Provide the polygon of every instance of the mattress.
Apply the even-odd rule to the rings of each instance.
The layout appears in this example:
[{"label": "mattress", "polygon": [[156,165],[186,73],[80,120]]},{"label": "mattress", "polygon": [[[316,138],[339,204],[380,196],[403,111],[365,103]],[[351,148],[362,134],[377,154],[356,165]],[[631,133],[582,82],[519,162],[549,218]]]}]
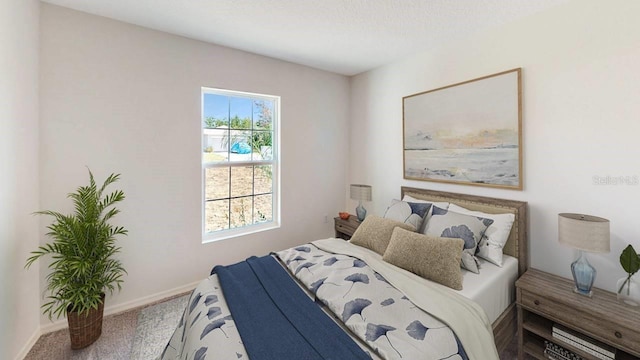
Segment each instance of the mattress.
[{"label": "mattress", "polygon": [[480,263],[480,273],[476,274],[469,271],[463,270],[463,290],[456,291],[479,304],[485,311],[492,324],[515,300],[515,282],[518,277],[518,260],[514,257],[503,254],[503,267],[499,267],[481,258],[478,259]]}]

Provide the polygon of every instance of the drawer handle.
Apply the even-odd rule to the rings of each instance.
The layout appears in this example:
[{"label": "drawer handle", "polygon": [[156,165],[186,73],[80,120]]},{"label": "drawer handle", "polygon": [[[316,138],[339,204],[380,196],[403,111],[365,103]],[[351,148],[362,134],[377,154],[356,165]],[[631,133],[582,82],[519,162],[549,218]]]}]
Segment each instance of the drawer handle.
[{"label": "drawer handle", "polygon": [[620,339],[621,337],[622,339],[622,334],[618,331],[617,331],[614,333],[616,337]]},{"label": "drawer handle", "polygon": [[536,306],[540,305],[540,301],[536,299],[535,301],[534,299],[534,303]]}]

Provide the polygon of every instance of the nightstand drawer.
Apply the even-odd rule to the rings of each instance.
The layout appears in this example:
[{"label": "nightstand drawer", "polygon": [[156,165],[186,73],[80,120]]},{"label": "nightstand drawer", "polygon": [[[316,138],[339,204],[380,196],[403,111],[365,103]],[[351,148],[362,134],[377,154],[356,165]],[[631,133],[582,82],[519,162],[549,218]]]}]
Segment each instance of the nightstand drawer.
[{"label": "nightstand drawer", "polygon": [[351,222],[337,222],[335,225],[336,230],[344,233],[353,234],[358,226],[354,226]]},{"label": "nightstand drawer", "polygon": [[[579,326],[581,332],[593,337],[609,343],[621,348],[625,348],[636,353],[640,352],[640,333],[614,323],[605,317],[600,317],[592,313],[586,313],[562,304],[553,301],[537,294],[522,289],[521,296],[521,305],[537,313],[542,314],[551,320],[559,322],[570,327]],[[584,298],[585,303],[592,300],[589,298]]]},{"label": "nightstand drawer", "polygon": [[334,217],[335,225],[335,229],[336,237],[348,240],[350,239],[360,224],[360,223],[355,216],[351,215],[348,219],[343,219],[339,217]]}]

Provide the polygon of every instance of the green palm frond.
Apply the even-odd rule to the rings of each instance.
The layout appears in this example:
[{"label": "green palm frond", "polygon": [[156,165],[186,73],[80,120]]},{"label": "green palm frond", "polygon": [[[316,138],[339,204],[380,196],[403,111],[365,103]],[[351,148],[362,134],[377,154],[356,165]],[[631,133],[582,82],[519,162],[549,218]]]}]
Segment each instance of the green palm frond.
[{"label": "green palm frond", "polygon": [[114,226],[108,222],[121,212],[113,205],[125,200],[124,191],[117,190],[102,196],[109,185],[119,180],[121,174],[110,174],[99,189],[91,172],[89,169],[89,186],[79,186],[75,192],[67,194],[74,204],[74,214],[67,215],[50,210],[34,212],[38,215],[45,215],[53,218],[53,222],[47,226],[48,231],[46,234],[52,241],[32,252],[25,265],[28,268],[41,257],[49,255],[53,260],[47,267],[52,271],[46,276],[48,296],[48,301],[42,305],[43,313],[51,318],[63,315],[67,310],[83,312],[98,308],[103,293],[121,289],[122,277],[126,272],[121,263],[115,256],[122,249],[116,245],[116,237],[121,235],[126,236],[129,232],[121,226]]}]

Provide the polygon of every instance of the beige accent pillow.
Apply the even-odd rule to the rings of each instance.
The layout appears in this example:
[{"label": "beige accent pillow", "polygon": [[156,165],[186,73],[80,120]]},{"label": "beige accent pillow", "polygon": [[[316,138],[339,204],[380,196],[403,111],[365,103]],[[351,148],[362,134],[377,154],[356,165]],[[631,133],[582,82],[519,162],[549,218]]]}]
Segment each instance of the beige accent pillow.
[{"label": "beige accent pillow", "polygon": [[350,241],[352,243],[372,250],[382,255],[384,254],[392,235],[394,228],[399,227],[414,232],[417,230],[412,225],[397,221],[380,217],[373,215],[368,215],[365,219],[355,231]]},{"label": "beige accent pillow", "polygon": [[383,260],[394,265],[409,271],[426,279],[434,281],[456,290],[462,290],[462,275],[460,264],[464,244],[464,240],[457,238],[450,238],[434,237],[404,230],[399,228],[395,228],[388,246],[383,256]]}]

